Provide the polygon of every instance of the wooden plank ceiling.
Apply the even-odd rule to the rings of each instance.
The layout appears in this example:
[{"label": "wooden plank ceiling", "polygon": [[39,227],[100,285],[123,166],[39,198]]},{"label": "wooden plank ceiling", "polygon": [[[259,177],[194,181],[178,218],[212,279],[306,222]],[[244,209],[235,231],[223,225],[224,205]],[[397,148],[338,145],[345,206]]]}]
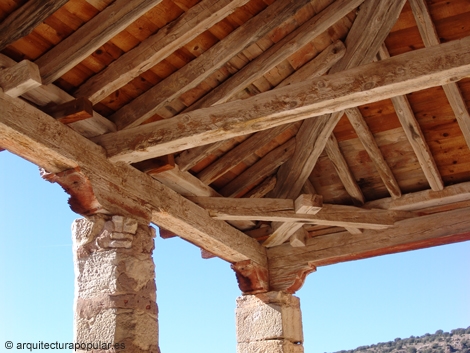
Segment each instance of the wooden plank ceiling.
[{"label": "wooden plank ceiling", "polygon": [[[227,222],[236,229],[233,237],[246,235],[262,246],[238,255],[228,254],[238,245],[217,246],[207,239],[217,238],[216,232],[182,217],[181,225],[174,205],[161,212],[155,205],[149,218],[170,231],[161,231],[169,237],[174,233],[231,262],[248,259],[263,263],[263,247],[272,248],[268,253],[279,268],[288,254],[300,258],[324,256],[314,249],[315,239],[326,248],[332,243],[345,245],[338,252],[316,262],[319,266],[345,260],[469,239],[470,235],[454,237],[451,216],[470,217],[470,2],[466,0],[201,0],[0,0],[0,84],[5,94],[47,114],[96,144],[103,146],[111,165],[131,164],[143,178],[145,173],[182,196],[197,217],[200,205],[212,219]],[[446,231],[425,239],[406,239],[402,234],[415,232],[433,214],[446,224]],[[0,149],[8,149],[44,167],[47,160],[14,146],[0,131]],[[384,231],[382,250],[369,244]],[[470,233],[470,224],[459,225],[455,231]],[[163,214],[173,211],[175,227]],[[83,166],[78,158],[67,167]],[[387,243],[393,236],[403,243]],[[32,111],[21,119],[37,117]],[[31,74],[37,64],[39,75]],[[415,245],[399,247],[406,241]],[[351,241],[349,258],[346,245]]]}]

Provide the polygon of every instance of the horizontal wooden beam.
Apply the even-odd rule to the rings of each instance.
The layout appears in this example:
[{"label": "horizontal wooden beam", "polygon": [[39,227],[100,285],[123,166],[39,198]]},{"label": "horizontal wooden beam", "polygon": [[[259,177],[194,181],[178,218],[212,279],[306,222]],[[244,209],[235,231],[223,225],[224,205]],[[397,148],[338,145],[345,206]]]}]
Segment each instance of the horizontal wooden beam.
[{"label": "horizontal wooden beam", "polygon": [[308,239],[305,247],[294,248],[287,244],[272,248],[268,250],[269,266],[271,282],[271,290],[284,290],[291,285],[290,278],[308,265],[316,267],[388,254],[412,250],[470,240],[470,208],[464,208],[438,214],[407,219],[396,223],[393,227],[380,231],[364,230],[362,234],[351,234],[347,231]]},{"label": "horizontal wooden beam", "polygon": [[42,167],[51,173],[59,173],[70,169],[79,170],[93,187],[94,196],[104,209],[113,214],[118,214],[152,222],[169,230],[190,242],[209,251],[230,262],[251,260],[262,266],[266,266],[265,250],[253,239],[225,223],[211,218],[206,211],[149,176],[128,165],[123,164],[115,165],[108,161],[104,150],[46,114],[17,98],[12,98],[0,92],[0,146]]},{"label": "horizontal wooden beam", "polygon": [[284,124],[369,103],[458,80],[470,74],[470,36],[462,39],[442,44],[438,46],[413,51],[381,61],[362,66],[260,94],[242,101],[230,102],[180,115],[176,117],[97,137],[95,141],[105,148],[112,161],[121,161],[130,163],[250,133],[267,129]]},{"label": "horizontal wooden beam", "polygon": [[135,99],[112,115],[111,118],[120,129],[138,126],[182,94],[197,86],[235,56],[284,22],[293,17],[300,9],[308,4],[311,0],[299,0],[292,2],[277,0],[257,15],[246,22],[231,33],[223,40],[213,46],[198,57]]},{"label": "horizontal wooden beam", "polygon": [[44,84],[48,84],[53,82],[86,58],[102,45],[112,38],[149,10],[160,3],[163,0],[116,0],[93,18],[82,26],[72,34],[36,60],[35,62],[39,67]]},{"label": "horizontal wooden beam", "polygon": [[95,103],[100,101],[161,61],[227,16],[237,8],[245,4],[249,0],[204,0],[197,4],[177,19],[158,30],[158,32],[145,40],[135,48],[121,56],[102,71],[85,82],[74,94],[78,97],[86,97]]},{"label": "horizontal wooden beam", "polygon": [[313,214],[304,214],[296,213],[294,209],[289,209],[293,201],[284,199],[258,199],[236,198],[216,198],[196,197],[190,199],[207,210],[210,216],[216,219],[225,220],[251,220],[281,222],[299,222],[305,224],[313,224],[353,228],[376,229],[385,229],[391,227],[396,221],[415,216],[411,212],[390,211],[384,210],[359,208],[351,206],[331,205],[323,205],[320,211]]},{"label": "horizontal wooden beam", "polygon": [[38,67],[33,63],[27,60],[23,60],[13,66],[0,70],[0,86],[3,90],[4,93],[12,97],[17,97],[37,87],[41,86],[41,79]]},{"label": "horizontal wooden beam", "polygon": [[8,45],[29,34],[41,23],[66,3],[69,1],[67,0],[30,0],[17,9],[1,22],[0,27],[0,50],[2,50]]},{"label": "horizontal wooden beam", "polygon": [[447,205],[470,200],[470,181],[462,183],[448,186],[439,191],[427,190],[402,195],[402,197],[398,199],[386,198],[367,202],[363,207],[370,208],[376,208],[392,210],[415,211],[421,210],[433,207]]}]

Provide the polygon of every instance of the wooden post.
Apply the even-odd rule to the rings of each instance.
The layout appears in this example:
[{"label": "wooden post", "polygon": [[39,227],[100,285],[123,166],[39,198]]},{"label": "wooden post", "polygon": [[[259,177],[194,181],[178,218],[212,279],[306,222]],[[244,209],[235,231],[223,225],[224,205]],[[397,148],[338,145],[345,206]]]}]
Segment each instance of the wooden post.
[{"label": "wooden post", "polygon": [[159,353],[158,342],[158,327],[154,263],[151,256],[154,248],[153,238],[154,234],[153,229],[146,225],[140,225],[135,220],[118,216],[109,217],[101,216],[92,216],[88,219],[78,219],[72,225],[75,274],[75,293],[74,338],[76,352],[97,351],[123,351],[131,353]]}]

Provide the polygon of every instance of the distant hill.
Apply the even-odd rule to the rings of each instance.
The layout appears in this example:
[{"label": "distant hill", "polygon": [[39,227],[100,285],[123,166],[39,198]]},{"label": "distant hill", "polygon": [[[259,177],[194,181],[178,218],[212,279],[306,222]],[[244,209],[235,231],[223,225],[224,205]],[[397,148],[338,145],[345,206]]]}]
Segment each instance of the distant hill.
[{"label": "distant hill", "polygon": [[440,329],[433,334],[428,333],[424,335],[416,337],[414,336],[405,339],[397,338],[393,341],[375,344],[368,346],[361,346],[353,350],[343,350],[335,353],[470,353],[470,325],[467,329],[461,328],[453,330],[450,332],[444,332]]}]

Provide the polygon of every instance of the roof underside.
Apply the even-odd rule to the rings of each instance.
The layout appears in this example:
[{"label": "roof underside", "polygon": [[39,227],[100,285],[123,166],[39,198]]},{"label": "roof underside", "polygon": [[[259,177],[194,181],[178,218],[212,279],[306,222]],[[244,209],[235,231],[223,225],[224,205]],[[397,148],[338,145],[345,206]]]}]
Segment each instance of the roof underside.
[{"label": "roof underside", "polygon": [[[356,210],[339,205],[372,208],[411,210],[421,209],[424,215],[469,207],[470,177],[470,77],[459,77],[457,82],[425,88],[409,89],[409,93],[391,98],[369,99],[368,103],[316,118],[314,113],[279,124],[229,134],[208,138],[196,136],[157,151],[147,146],[160,143],[148,138],[143,147],[138,139],[144,130],[163,131],[174,118],[175,128],[199,131],[199,109],[224,104],[230,109],[257,110],[255,96],[270,98],[266,92],[305,82],[363,65],[442,44],[470,37],[470,2],[466,0],[444,0],[376,1],[372,1],[296,0],[202,0],[81,0],[51,1],[39,8],[34,0],[0,0],[0,63],[5,69],[25,59],[38,65],[43,85],[49,84],[46,95],[27,91],[21,96],[27,103],[49,114],[106,149],[111,162],[125,161],[209,211],[211,216],[224,220],[268,247],[290,242],[295,246],[305,245],[305,239],[345,232],[360,234],[366,229],[385,229],[410,215],[386,214],[387,220],[377,221],[381,214],[369,214],[375,221],[345,221],[328,216]],[[227,211],[223,203],[215,205],[213,197],[297,199],[300,194],[315,194],[323,197],[309,198],[303,212],[295,205],[286,211],[280,203],[272,211],[262,204],[258,213],[271,213],[272,217],[248,216],[245,209]],[[93,115],[64,113],[54,116],[51,112],[60,105],[76,98],[84,98],[92,103]],[[324,207],[318,222],[302,219],[304,234],[282,227],[291,215],[317,212]],[[448,189],[457,198],[437,203],[416,201],[448,196]],[[379,14],[374,23],[367,20],[367,11]],[[18,14],[31,12],[33,18],[18,20]],[[246,99],[247,103],[236,106],[233,102]],[[21,20],[26,24],[18,37]],[[54,2],[59,9],[48,10]]]}]

